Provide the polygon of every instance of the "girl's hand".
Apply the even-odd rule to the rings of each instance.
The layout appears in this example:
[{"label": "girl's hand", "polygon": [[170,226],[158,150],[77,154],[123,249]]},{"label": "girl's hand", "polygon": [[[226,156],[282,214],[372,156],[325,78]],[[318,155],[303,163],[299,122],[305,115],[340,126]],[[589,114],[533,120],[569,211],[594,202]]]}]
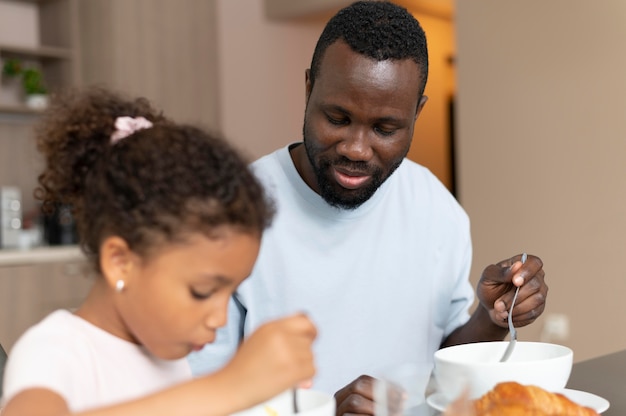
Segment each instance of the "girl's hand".
[{"label": "girl's hand", "polygon": [[315,372],[312,344],[318,332],[311,320],[304,314],[297,314],[292,316],[272,321],[261,326],[248,338],[244,341],[233,358],[222,371],[231,372],[236,381],[237,388],[255,401],[252,405],[266,400],[290,388],[309,383]]}]

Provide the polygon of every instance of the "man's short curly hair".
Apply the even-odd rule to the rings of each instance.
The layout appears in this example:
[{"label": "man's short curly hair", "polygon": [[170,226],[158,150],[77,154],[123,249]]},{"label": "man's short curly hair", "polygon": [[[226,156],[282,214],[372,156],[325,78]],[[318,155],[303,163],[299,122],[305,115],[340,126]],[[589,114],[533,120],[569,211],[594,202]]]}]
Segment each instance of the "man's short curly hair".
[{"label": "man's short curly hair", "polygon": [[322,59],[327,48],[338,40],[343,40],[356,52],[379,61],[412,59],[417,65],[420,72],[422,83],[418,92],[418,97],[422,96],[426,84],[428,72],[428,54],[425,34],[419,23],[405,8],[387,1],[370,0],[372,1],[358,1],[341,10],[329,20],[318,40],[311,62],[309,78],[312,87],[319,72]]}]

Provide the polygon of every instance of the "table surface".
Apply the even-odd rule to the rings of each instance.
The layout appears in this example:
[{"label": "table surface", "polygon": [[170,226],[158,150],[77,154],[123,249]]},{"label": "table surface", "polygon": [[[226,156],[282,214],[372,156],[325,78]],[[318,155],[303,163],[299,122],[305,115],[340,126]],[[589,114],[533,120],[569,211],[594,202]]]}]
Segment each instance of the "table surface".
[{"label": "table surface", "polygon": [[567,387],[573,389],[580,390],[592,393],[607,399],[610,403],[610,408],[601,415],[604,416],[622,416],[626,415],[626,350],[625,350],[591,359],[574,364],[571,375],[569,379]]}]

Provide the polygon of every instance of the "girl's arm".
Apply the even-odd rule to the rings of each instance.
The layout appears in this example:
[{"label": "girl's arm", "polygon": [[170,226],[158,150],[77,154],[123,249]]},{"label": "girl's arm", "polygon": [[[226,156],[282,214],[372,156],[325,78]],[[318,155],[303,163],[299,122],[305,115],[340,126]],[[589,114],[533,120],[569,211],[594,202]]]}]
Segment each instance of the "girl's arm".
[{"label": "girl's arm", "polygon": [[315,372],[311,347],[316,334],[316,328],[306,316],[300,314],[271,322],[262,326],[248,339],[243,343],[235,356],[224,368],[212,374],[194,379],[156,393],[124,403],[78,413],[71,413],[64,398],[49,389],[34,388],[23,391],[11,398],[2,412],[2,416],[110,416],[169,416],[179,414],[190,416],[199,416],[228,415],[253,406],[266,400],[299,383],[312,378]]}]

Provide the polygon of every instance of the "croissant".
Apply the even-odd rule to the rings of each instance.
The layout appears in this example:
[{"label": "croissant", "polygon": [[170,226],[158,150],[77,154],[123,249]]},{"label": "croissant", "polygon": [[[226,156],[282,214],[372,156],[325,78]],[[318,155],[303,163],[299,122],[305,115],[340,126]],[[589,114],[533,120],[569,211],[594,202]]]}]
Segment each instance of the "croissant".
[{"label": "croissant", "polygon": [[474,405],[476,416],[494,416],[498,415],[517,416],[598,416],[597,412],[590,408],[579,405],[575,403],[562,394],[549,392],[541,388],[530,385],[523,385],[516,382],[504,382],[497,385],[489,392],[474,401]]}]

